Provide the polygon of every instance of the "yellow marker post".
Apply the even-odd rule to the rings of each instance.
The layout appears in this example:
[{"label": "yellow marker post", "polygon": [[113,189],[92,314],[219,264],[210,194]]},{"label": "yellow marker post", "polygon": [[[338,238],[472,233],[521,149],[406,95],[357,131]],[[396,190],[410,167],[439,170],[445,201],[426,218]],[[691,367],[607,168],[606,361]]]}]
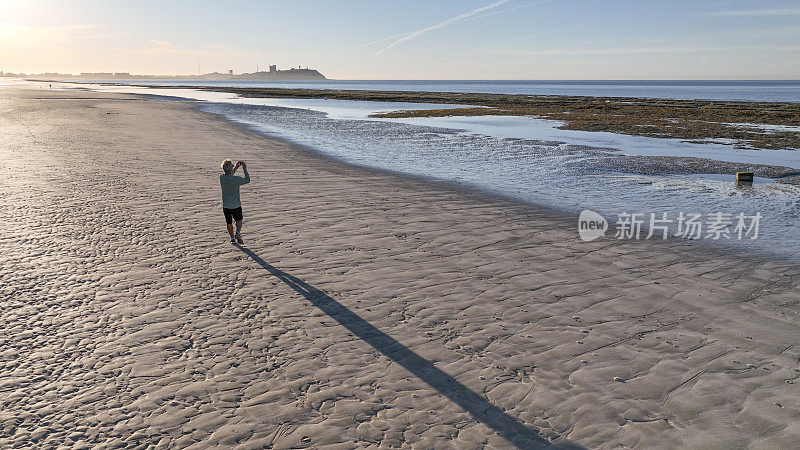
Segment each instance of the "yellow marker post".
[{"label": "yellow marker post", "polygon": [[736,185],[753,185],[754,176],[754,172],[736,172]]}]

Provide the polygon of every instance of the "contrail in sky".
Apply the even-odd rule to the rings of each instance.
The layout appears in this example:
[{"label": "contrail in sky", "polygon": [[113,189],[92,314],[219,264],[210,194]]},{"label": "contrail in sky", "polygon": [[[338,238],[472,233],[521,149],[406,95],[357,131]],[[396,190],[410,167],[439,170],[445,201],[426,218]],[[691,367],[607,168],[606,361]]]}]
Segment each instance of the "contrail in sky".
[{"label": "contrail in sky", "polygon": [[353,47],[352,49],[357,49],[372,45],[378,43],[393,39],[398,38],[409,35],[412,33],[408,32],[410,33],[406,33],[392,36],[373,41]]},{"label": "contrail in sky", "polygon": [[552,1],[553,0],[543,0],[532,3],[530,3],[506,9],[500,11],[496,11],[465,19],[461,20],[455,23],[458,23],[470,20],[478,19],[515,10],[528,7],[534,6]]},{"label": "contrail in sky", "polygon": [[508,2],[510,0],[499,0],[490,4],[473,10],[440,22],[436,24],[404,35],[399,39],[378,52],[381,53],[403,42],[410,40],[429,31],[435,30],[465,19],[484,11],[501,5]]},{"label": "contrail in sky", "polygon": [[[535,2],[522,5],[502,10],[476,16],[472,16],[450,22],[449,25],[482,18],[523,8],[530,7],[551,1],[553,0],[542,0]],[[415,33],[416,32],[410,32],[387,37],[377,40],[362,44],[352,48],[353,50],[369,46],[392,39],[402,38]],[[384,49],[380,51],[387,50]]]},{"label": "contrail in sky", "polygon": [[526,39],[545,35],[567,30],[587,26],[598,22],[596,21],[578,25],[570,26],[556,29],[548,31],[525,36],[524,36],[495,44],[491,46],[505,44],[515,42]]}]

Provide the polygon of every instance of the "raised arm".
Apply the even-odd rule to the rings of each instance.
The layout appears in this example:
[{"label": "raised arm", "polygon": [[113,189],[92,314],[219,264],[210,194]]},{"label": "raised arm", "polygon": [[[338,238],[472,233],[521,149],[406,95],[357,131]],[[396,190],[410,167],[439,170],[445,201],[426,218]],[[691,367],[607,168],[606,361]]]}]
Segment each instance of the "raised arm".
[{"label": "raised arm", "polygon": [[249,173],[246,166],[246,163],[242,162],[240,162],[243,170],[244,176],[244,178],[241,178],[241,184],[247,184],[250,182],[250,178]]}]

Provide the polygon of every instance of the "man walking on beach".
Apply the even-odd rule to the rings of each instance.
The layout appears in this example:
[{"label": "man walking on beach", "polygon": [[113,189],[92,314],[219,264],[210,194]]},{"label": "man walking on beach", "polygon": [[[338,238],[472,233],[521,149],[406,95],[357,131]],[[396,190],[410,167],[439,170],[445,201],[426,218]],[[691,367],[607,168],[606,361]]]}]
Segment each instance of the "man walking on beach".
[{"label": "man walking on beach", "polygon": [[[222,193],[222,204],[228,232],[231,238],[229,242],[243,244],[243,240],[240,235],[243,217],[240,199],[240,186],[250,182],[250,177],[245,162],[239,160],[235,166],[229,158],[222,162],[221,167],[224,173],[219,176]],[[243,169],[244,177],[235,176],[234,173],[241,166]],[[234,233],[233,221],[235,220],[236,228]]]}]

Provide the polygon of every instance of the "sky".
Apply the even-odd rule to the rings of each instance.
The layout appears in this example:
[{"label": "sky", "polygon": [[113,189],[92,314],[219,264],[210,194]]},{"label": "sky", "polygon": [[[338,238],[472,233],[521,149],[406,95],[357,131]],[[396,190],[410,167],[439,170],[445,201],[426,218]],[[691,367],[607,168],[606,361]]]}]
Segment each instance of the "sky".
[{"label": "sky", "polygon": [[128,72],[138,74],[193,74],[219,71],[252,72],[276,63],[280,69],[299,66],[313,68],[332,79],[616,79],[800,79],[800,1],[794,0],[408,0],[164,1],[0,0],[0,71],[32,73]]}]

